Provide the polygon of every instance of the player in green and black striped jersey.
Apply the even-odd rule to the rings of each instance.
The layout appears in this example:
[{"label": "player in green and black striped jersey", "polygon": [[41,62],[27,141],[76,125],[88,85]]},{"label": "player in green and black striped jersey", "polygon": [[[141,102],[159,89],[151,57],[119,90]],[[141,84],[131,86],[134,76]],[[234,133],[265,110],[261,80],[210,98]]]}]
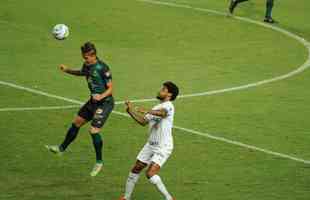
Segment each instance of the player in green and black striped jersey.
[{"label": "player in green and black striped jersey", "polygon": [[102,138],[100,134],[101,129],[108,118],[114,107],[114,100],[112,94],[112,75],[108,65],[101,61],[97,56],[95,45],[87,41],[81,48],[82,56],[85,61],[83,64],[82,69],[74,70],[76,69],[71,69],[64,65],[60,65],[60,69],[64,72],[72,75],[85,77],[90,91],[90,99],[82,106],[69,129],[68,128],[67,134],[63,142],[59,145],[47,145],[48,150],[54,153],[60,154],[66,150],[70,143],[72,143],[76,137],[81,127],[88,122],[91,121],[90,136],[91,134],[96,155],[96,164],[91,172],[91,176],[96,176],[103,166],[102,152],[103,144]]}]

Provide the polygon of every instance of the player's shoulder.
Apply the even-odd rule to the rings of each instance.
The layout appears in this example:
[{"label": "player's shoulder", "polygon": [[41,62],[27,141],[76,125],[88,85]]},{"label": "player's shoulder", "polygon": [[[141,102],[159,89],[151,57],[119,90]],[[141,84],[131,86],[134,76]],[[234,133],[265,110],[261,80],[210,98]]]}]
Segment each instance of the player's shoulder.
[{"label": "player's shoulder", "polygon": [[89,69],[89,66],[84,62],[82,66],[81,71],[85,73],[88,73]]},{"label": "player's shoulder", "polygon": [[84,63],[83,61],[82,68],[87,68],[88,66],[85,61]]},{"label": "player's shoulder", "polygon": [[98,61],[97,66],[100,70],[101,69],[105,71],[109,71],[110,69],[107,63],[106,63],[100,59],[98,57]]},{"label": "player's shoulder", "polygon": [[162,105],[167,106],[169,106],[174,107],[174,103],[173,105],[172,101],[165,101],[167,102],[163,102]]},{"label": "player's shoulder", "polygon": [[166,109],[169,113],[170,112],[172,111],[173,113],[174,109],[174,105],[171,101],[167,101],[161,104],[162,108]]},{"label": "player's shoulder", "polygon": [[174,110],[174,106],[172,102],[170,101],[165,101],[167,102],[163,102],[158,104],[153,107],[153,110],[164,108],[173,108]]},{"label": "player's shoulder", "polygon": [[96,68],[103,78],[107,79],[111,79],[112,77],[112,76],[109,66],[104,62],[98,58],[98,62],[97,63]]}]

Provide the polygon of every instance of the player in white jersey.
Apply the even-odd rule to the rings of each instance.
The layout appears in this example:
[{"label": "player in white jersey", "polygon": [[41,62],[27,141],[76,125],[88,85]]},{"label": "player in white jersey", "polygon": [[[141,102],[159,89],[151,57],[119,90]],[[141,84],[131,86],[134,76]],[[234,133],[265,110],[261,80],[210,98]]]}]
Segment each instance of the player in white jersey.
[{"label": "player in white jersey", "polygon": [[157,96],[161,103],[157,105],[150,110],[146,110],[140,107],[136,108],[128,100],[126,103],[126,110],[132,118],[142,126],[149,125],[149,137],[147,142],[137,156],[137,160],[128,177],[126,184],[125,194],[119,200],[130,200],[136,183],[139,179],[140,173],[144,168],[148,166],[146,175],[150,182],[156,186],[166,200],[175,200],[167,190],[160,177],[157,175],[160,170],[171,154],[173,149],[173,140],[172,133],[174,114],[175,109],[172,103],[176,98],[179,92],[178,87],[173,83],[168,81],[164,83]]}]

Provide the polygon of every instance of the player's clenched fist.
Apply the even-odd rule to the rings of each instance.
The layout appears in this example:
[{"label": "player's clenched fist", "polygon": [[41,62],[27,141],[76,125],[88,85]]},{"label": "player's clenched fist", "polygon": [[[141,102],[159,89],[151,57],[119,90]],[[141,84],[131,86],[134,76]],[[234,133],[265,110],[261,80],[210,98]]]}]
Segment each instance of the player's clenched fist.
[{"label": "player's clenched fist", "polygon": [[59,67],[61,71],[66,72],[67,68],[67,66],[63,64],[59,64],[61,65]]}]

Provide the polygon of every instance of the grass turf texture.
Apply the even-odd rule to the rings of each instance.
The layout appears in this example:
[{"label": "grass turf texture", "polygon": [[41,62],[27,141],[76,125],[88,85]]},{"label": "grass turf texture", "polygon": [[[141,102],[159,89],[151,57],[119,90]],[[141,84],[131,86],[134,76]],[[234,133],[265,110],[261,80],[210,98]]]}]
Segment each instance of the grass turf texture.
[{"label": "grass turf texture", "polygon": [[[183,94],[199,92],[236,86],[274,77],[292,71],[306,60],[307,52],[300,43],[277,32],[255,25],[212,14],[185,9],[155,5],[134,1],[109,0],[88,2],[82,1],[52,1],[44,2],[35,0],[24,2],[13,0],[4,0],[0,8],[0,35],[2,39],[0,49],[1,80],[18,84],[85,102],[88,96],[85,80],[62,74],[56,67],[61,63],[81,67],[79,46],[88,39],[96,43],[100,56],[110,64],[113,72],[116,100],[154,97],[163,80],[173,80],[179,85]],[[93,179],[88,176],[95,159],[92,144],[86,127],[82,129],[78,138],[63,157],[52,156],[45,151],[44,144],[61,142],[76,110],[9,112],[0,112],[1,154],[0,186],[1,190],[0,199],[74,199],[78,200],[117,199],[123,191],[128,172],[138,152],[145,142],[147,130],[136,125],[133,121],[118,115],[112,115],[103,130],[105,143],[104,152],[106,165],[103,173]],[[309,165],[273,156],[174,130],[175,151],[161,173],[162,178],[171,192],[179,200],[212,199],[262,199],[266,200],[285,199],[309,199]],[[181,99],[176,102],[176,125],[204,132],[309,160],[308,142],[310,126],[308,122],[310,93],[308,89],[310,71],[286,80],[247,90],[210,96]],[[304,0],[294,1],[284,0],[275,4],[274,17],[280,21],[279,25],[310,40],[310,25],[304,21],[309,17],[310,2]],[[0,108],[11,107],[56,106],[70,104],[63,101],[29,93],[0,85]],[[261,21],[264,14],[264,3],[257,1],[241,5],[235,13]],[[156,189],[141,177],[134,194],[134,199],[154,200],[161,198]],[[226,11],[226,2],[198,0],[194,1],[169,1],[199,7]],[[66,23],[72,33],[66,41],[56,41],[50,34],[51,27],[58,23]],[[150,108],[155,103],[143,103]],[[117,106],[116,110],[123,111],[123,106]]]}]

